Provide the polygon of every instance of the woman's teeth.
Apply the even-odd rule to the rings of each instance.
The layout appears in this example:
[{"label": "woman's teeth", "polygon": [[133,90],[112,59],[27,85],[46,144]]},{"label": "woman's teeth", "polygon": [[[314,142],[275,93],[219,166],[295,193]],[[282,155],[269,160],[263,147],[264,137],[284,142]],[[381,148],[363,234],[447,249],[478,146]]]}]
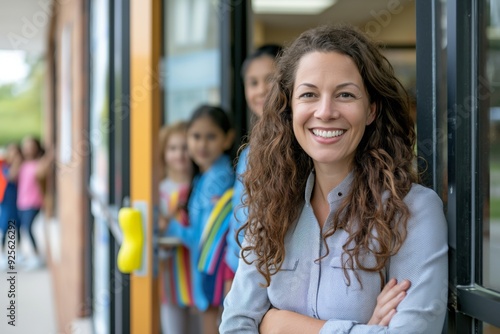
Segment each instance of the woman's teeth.
[{"label": "woman's teeth", "polygon": [[314,135],[319,137],[328,138],[336,137],[341,135],[346,131],[342,130],[327,131],[314,129],[312,131]]}]

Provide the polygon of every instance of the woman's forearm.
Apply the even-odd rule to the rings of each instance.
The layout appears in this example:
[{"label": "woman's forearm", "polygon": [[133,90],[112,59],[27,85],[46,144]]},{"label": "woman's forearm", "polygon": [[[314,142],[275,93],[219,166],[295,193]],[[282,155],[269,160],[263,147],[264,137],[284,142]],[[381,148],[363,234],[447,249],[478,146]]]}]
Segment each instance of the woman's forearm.
[{"label": "woman's forearm", "polygon": [[318,334],[326,321],[320,320],[290,311],[274,309],[270,309],[266,314],[260,326],[260,334]]}]

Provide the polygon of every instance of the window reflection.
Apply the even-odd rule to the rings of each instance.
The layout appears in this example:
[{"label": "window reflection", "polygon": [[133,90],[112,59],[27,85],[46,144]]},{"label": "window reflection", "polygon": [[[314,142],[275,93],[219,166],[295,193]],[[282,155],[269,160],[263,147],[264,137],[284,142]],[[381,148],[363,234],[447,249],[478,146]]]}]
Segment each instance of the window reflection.
[{"label": "window reflection", "polygon": [[[478,87],[488,85],[482,91],[478,92],[480,100],[482,95],[487,101],[486,106],[489,110],[489,140],[490,144],[489,149],[489,167],[490,173],[489,188],[489,221],[485,218],[483,228],[483,250],[484,254],[483,265],[483,284],[487,287],[500,291],[500,249],[500,0],[490,0],[487,8],[489,21],[487,25],[486,32],[486,68],[484,72],[486,74],[485,83],[480,82]],[[498,330],[490,333],[500,333]]]},{"label": "window reflection", "polygon": [[[91,42],[90,55],[91,59],[90,80],[90,124],[89,139],[91,147],[91,163],[90,186],[93,192],[103,203],[107,203],[109,192],[108,186],[109,182],[109,133],[108,129],[109,111],[109,60],[109,0],[91,0],[90,38]],[[100,210],[100,206],[93,199],[91,208],[94,217],[93,256],[93,303],[92,308],[94,333],[99,334],[109,332],[110,324],[110,304],[109,293],[110,289],[109,274],[110,270],[109,255],[109,233],[104,216]]]},{"label": "window reflection", "polygon": [[162,80],[165,86],[165,97],[164,110],[166,123],[170,123],[180,119],[186,119],[197,106],[203,103],[220,104],[221,57],[219,45],[220,14],[216,5],[212,2],[204,0],[164,0],[164,22],[165,26],[164,37],[164,57],[161,70]]}]

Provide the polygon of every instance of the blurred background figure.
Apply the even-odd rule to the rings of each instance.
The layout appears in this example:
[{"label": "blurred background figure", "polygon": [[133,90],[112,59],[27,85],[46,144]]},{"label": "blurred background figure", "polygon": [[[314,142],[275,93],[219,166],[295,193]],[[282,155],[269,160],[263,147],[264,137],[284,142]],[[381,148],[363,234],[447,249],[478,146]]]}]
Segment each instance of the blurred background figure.
[{"label": "blurred background figure", "polygon": [[[19,221],[18,217],[17,200],[17,182],[19,171],[22,161],[22,154],[19,145],[13,143],[8,145],[5,154],[5,158],[0,167],[1,168],[0,173],[3,180],[4,180],[5,186],[0,188],[0,228],[2,235],[2,254],[0,258],[0,268],[3,272],[8,268],[8,249],[13,250],[14,246],[19,248],[20,244]],[[15,242],[10,244],[10,247],[6,248],[7,237],[9,226],[14,226],[16,239]],[[10,258],[15,262],[15,261],[19,260],[14,256]],[[12,237],[9,237],[9,241],[14,236],[14,233],[9,232]]]},{"label": "blurred background figure", "polygon": [[282,47],[276,44],[267,44],[260,47],[247,57],[242,65],[241,76],[244,83],[245,96],[248,107],[252,113],[253,116],[261,117],[265,100],[270,89],[270,85],[274,72],[276,59],[281,51]]},{"label": "blurred background figure", "polygon": [[[241,73],[244,84],[246,102],[253,118],[262,116],[264,103],[271,86],[271,82],[275,68],[275,61],[281,51],[281,46],[274,44],[267,44],[260,47],[247,57],[243,63]],[[243,208],[244,192],[244,188],[241,178],[246,169],[247,164],[248,146],[243,142],[244,149],[241,151],[236,169],[236,178],[234,186],[233,203],[233,208],[234,212],[230,221],[230,229],[227,235],[227,246],[225,258],[229,270],[226,274],[226,283],[225,288],[226,294],[229,290],[238,265],[240,248],[236,240],[236,234],[241,225],[246,221],[247,215],[247,210]],[[243,234],[240,234],[238,237],[241,243]]]},{"label": "blurred background figure", "polygon": [[21,229],[28,233],[28,237],[32,244],[34,255],[28,259],[24,265],[25,270],[37,269],[45,264],[42,258],[34,236],[32,227],[35,219],[42,207],[43,203],[43,190],[42,186],[53,159],[53,155],[52,151],[45,153],[39,140],[33,137],[29,136],[23,139],[22,146],[22,152],[24,160],[20,167],[18,179],[18,192],[17,203]]},{"label": "blurred background figure", "polygon": [[199,269],[200,253],[200,243],[211,214],[217,202],[222,196],[234,184],[234,175],[231,160],[228,154],[234,142],[234,131],[227,113],[220,107],[208,105],[202,105],[195,110],[188,124],[187,133],[187,143],[189,155],[194,163],[195,171],[187,206],[189,222],[187,226],[174,219],[170,221],[168,228],[168,234],[179,238],[190,251],[190,261],[192,276],[194,304],[201,313],[202,334],[218,334],[218,321],[223,300],[224,284],[224,276],[227,269],[225,262],[219,259],[212,274],[202,273]]},{"label": "blurred background figure", "polygon": [[[168,237],[167,228],[171,219],[175,219],[185,226],[188,224],[186,208],[193,170],[191,161],[188,154],[187,145],[187,122],[178,122],[171,125],[164,126],[160,131],[160,152],[161,174],[162,180],[159,185],[159,205],[160,209],[159,228],[160,237],[164,236]],[[179,245],[166,247],[160,251],[160,280],[161,302],[160,314],[162,334],[179,334],[196,333],[200,332],[198,316],[193,313],[194,302],[193,298],[189,249],[180,243]]]}]

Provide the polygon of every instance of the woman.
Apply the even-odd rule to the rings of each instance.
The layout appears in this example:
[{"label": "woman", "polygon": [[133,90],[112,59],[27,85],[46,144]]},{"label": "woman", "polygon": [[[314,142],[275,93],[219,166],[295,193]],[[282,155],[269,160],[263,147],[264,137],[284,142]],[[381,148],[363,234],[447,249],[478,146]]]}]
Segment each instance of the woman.
[{"label": "woman", "polygon": [[254,128],[251,137],[247,171],[244,175],[249,216],[242,228],[246,234],[242,255],[232,288],[225,301],[220,333],[440,333],[443,325],[447,298],[447,231],[441,201],[434,191],[418,185],[414,164],[415,135],[406,92],[394,75],[393,69],[374,44],[358,31],[349,27],[321,27],[304,32],[284,53],[277,63],[276,78],[265,106],[263,115]]}]

